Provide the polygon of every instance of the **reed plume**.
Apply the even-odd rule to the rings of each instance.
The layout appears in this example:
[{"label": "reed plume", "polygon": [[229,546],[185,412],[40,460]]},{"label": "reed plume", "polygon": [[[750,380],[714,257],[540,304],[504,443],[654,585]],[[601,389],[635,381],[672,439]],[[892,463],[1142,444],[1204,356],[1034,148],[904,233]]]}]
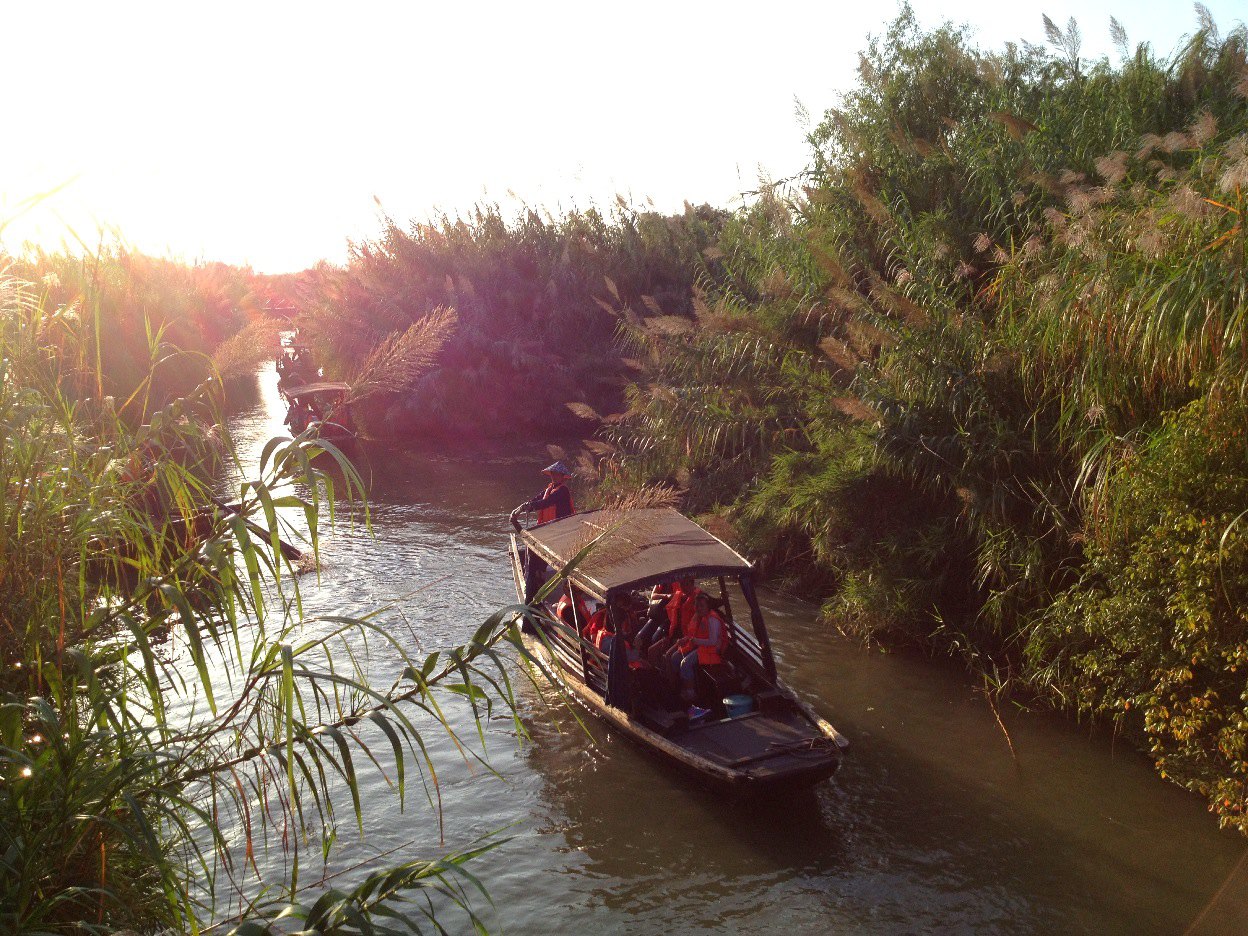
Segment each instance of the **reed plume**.
[{"label": "reed plume", "polygon": [[265,318],[253,321],[235,335],[218,345],[211,355],[213,364],[219,376],[225,379],[253,374],[261,363],[272,357],[277,350],[280,325],[277,321]]},{"label": "reed plume", "polygon": [[433,367],[443,346],[454,333],[458,321],[456,311],[443,306],[435,309],[402,332],[396,332],[381,341],[366,358],[350,383],[352,387],[348,402],[354,403],[379,393],[401,392]]},{"label": "reed plume", "polygon": [[680,498],[679,492],[665,485],[642,485],[625,493],[610,496],[594,513],[592,521],[582,514],[578,514],[582,528],[570,552],[575,556],[580,556],[579,568],[587,573],[616,564],[634,554],[638,543],[647,541],[658,527],[667,510],[676,507]]}]

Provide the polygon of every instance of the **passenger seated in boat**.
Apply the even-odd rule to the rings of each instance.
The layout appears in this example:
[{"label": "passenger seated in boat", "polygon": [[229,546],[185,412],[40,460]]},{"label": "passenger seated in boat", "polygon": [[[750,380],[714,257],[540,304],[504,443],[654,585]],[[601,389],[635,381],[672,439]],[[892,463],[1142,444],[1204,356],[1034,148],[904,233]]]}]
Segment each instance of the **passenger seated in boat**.
[{"label": "passenger seated in boat", "polygon": [[649,597],[645,624],[639,629],[635,642],[638,653],[644,657],[650,645],[667,635],[669,624],[666,607],[673,594],[673,585],[668,583],[654,586]]},{"label": "passenger seated in boat", "polygon": [[317,420],[323,422],[331,422],[348,429],[354,428],[350,425],[350,417],[345,405],[346,399],[345,393],[335,393],[333,394],[320,394],[311,404]]},{"label": "passenger seated in boat", "polygon": [[585,637],[599,649],[609,655],[616,636],[621,635],[625,641],[629,651],[628,655],[630,660],[636,659],[635,642],[637,631],[637,619],[633,609],[631,595],[624,592],[616,592],[611,595],[609,604],[592,615],[586,628]]},{"label": "passenger seated in boat", "polygon": [[723,621],[711,607],[710,597],[700,592],[694,600],[694,612],[692,625],[687,635],[678,644],[676,671],[680,682],[682,700],[688,703],[695,702],[697,669],[700,666],[712,666],[724,662],[720,653],[725,627]]},{"label": "passenger seated in boat", "polygon": [[293,433],[297,435],[305,431],[315,418],[315,411],[309,403],[301,401],[295,401],[290,407],[285,422],[291,429]]},{"label": "passenger seated in boat", "polygon": [[672,595],[664,607],[667,621],[667,633],[649,645],[646,651],[646,658],[654,665],[661,668],[664,659],[675,653],[680,639],[686,635],[694,616],[696,596],[705,594],[697,585],[694,577],[688,576],[679,580],[673,588]]},{"label": "passenger seated in boat", "polygon": [[629,647],[628,659],[632,662],[640,658],[637,650],[639,634],[642,628],[642,620],[637,608],[635,595],[629,593],[622,596],[615,617],[617,632],[623,636]]},{"label": "passenger seated in boat", "polygon": [[575,616],[573,612],[573,603],[566,588],[555,607],[555,617],[571,629],[577,630],[581,627],[586,627],[590,617],[589,609],[578,594],[575,604]]},{"label": "passenger seated in boat", "polygon": [[696,592],[696,585],[693,577],[685,577],[669,587],[670,595],[666,600],[661,602],[661,614],[655,614],[642,633],[646,643],[645,658],[658,667],[681,633],[681,608],[685,600],[686,588]]}]

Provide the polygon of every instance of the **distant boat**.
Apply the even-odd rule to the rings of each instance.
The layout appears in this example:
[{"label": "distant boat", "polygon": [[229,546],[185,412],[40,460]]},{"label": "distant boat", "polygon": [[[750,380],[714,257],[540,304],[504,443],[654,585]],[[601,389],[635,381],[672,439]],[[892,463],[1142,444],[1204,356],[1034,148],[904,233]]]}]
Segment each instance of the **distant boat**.
[{"label": "distant boat", "polygon": [[279,388],[283,393],[289,386],[309,383],[320,378],[319,369],[312,363],[310,359],[296,353],[293,349],[283,348],[282,354],[278,356],[275,367],[279,377]]},{"label": "distant boat", "polygon": [[311,383],[320,379],[320,369],[316,364],[311,350],[298,340],[297,331],[281,334],[279,349],[275,362],[275,367],[279,380],[279,390],[284,393],[291,386]]},{"label": "distant boat", "polygon": [[[602,538],[551,594],[555,600],[567,591],[573,624],[559,620],[549,600],[532,616],[534,648],[577,701],[642,745],[711,785],[739,795],[812,785],[832,776],[848,747],[848,740],[778,679],[767,630],[754,590],[751,564],[700,526],[669,507],[580,513],[512,534],[510,550],[518,597],[525,602],[527,562],[541,562],[555,571],[567,566],[596,535]],[[614,639],[607,654],[584,637],[584,600],[610,605],[621,593],[637,608],[646,590],[688,577],[698,579],[718,604],[728,632],[723,664],[699,668],[696,708],[689,709],[664,690],[664,675],[637,662],[630,664],[624,640]],[[734,608],[748,615],[748,625],[734,617]]]}]

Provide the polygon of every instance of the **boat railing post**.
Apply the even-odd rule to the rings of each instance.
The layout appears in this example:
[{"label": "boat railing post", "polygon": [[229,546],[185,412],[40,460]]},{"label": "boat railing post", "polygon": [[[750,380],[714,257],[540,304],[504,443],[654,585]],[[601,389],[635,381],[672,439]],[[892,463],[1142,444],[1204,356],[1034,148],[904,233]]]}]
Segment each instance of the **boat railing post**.
[{"label": "boat railing post", "polygon": [[745,574],[738,579],[751,613],[751,622],[762,652],[762,661],[766,675],[773,684],[777,681],[776,667],[765,622],[759,605],[751,578]]},{"label": "boat railing post", "polygon": [[718,578],[723,614],[725,623],[731,626],[735,626],[732,610],[730,596],[726,584],[726,578],[721,574]]},{"label": "boat railing post", "polygon": [[582,668],[581,677],[588,685],[589,675],[589,669],[588,658],[585,647],[584,632],[586,622],[582,621],[579,609],[580,605],[580,600],[574,585],[569,579],[564,579],[564,585],[570,601],[572,617],[576,634],[578,651]]}]

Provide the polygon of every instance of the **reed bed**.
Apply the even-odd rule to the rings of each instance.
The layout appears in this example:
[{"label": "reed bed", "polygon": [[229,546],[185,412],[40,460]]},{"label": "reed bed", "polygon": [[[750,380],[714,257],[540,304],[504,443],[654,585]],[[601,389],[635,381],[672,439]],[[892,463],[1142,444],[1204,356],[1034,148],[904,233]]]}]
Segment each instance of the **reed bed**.
[{"label": "reed bed", "polygon": [[406,230],[390,220],[374,239],[355,245],[346,269],[316,269],[300,277],[301,328],[329,377],[351,381],[365,368],[379,374],[397,336],[451,308],[457,317],[454,332],[446,335],[436,356],[436,367],[386,389],[371,391],[359,411],[374,433],[405,438],[435,438],[455,444],[504,437],[549,437],[586,427],[564,405],[569,399],[599,410],[617,406],[625,370],[612,346],[616,302],[641,310],[644,297],[679,311],[689,309],[697,256],[712,243],[727,214],[701,206],[670,217],[619,205],[609,218],[593,210],[556,217],[525,209],[515,219],[504,219],[496,206],[480,206],[466,217],[414,223]]},{"label": "reed bed", "polygon": [[1248,832],[1248,747],[1243,736],[1244,558],[1244,422],[1245,192],[1248,188],[1248,34],[1240,27],[1224,36],[1199,5],[1192,35],[1168,60],[1135,47],[1115,23],[1118,61],[1082,59],[1078,25],[1047,25],[1049,45],[980,51],[957,26],[922,31],[908,8],[865,50],[859,83],[811,130],[812,168],[802,179],[766,191],[725,225],[700,279],[695,312],[677,324],[656,307],[621,316],[617,332],[636,376],[620,409],[601,419],[595,469],[607,487],[679,482],[687,509],[723,513],[772,572],[825,599],[830,624],[868,639],[911,641],[961,658],[993,688],[1095,718],[1151,752],[1161,772],[1205,796],[1221,821]]}]

